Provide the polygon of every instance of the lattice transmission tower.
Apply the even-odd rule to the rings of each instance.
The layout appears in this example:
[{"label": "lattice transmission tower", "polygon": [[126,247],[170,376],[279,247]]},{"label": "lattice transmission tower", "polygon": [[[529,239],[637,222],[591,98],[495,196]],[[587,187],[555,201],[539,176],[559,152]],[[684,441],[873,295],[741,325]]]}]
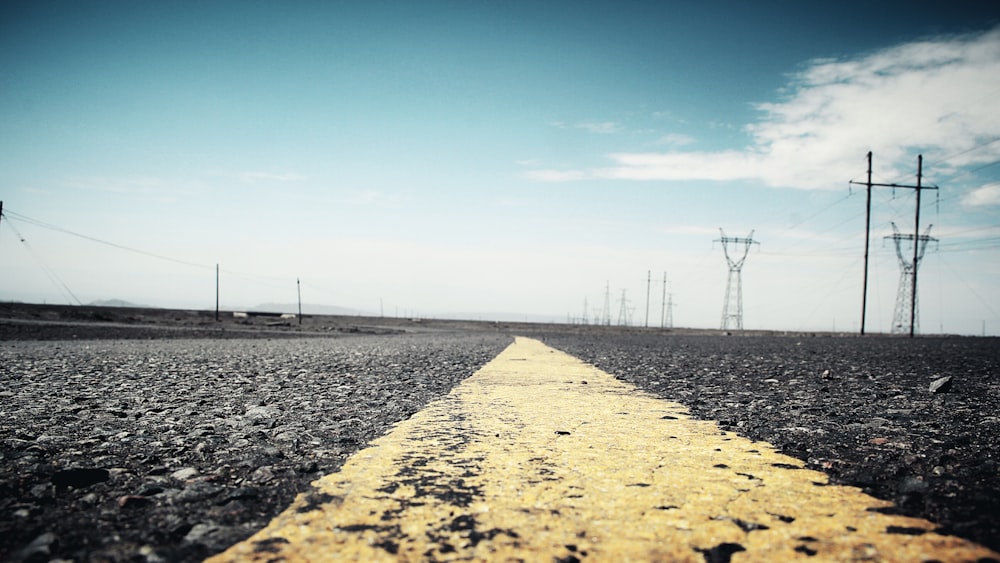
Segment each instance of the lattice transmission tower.
[{"label": "lattice transmission tower", "polygon": [[[745,261],[751,245],[760,243],[752,239],[753,229],[747,238],[737,237],[727,237],[720,227],[721,238],[715,242],[721,242],[729,268],[726,287],[726,291],[722,314],[721,329],[726,330],[732,328],[738,330],[743,330],[743,315],[741,269]],[[730,244],[734,246],[734,252],[731,257],[729,249]],[[742,244],[742,255],[739,255],[739,248]],[[735,260],[733,256],[740,256]]]},{"label": "lattice transmission tower", "polygon": [[630,302],[627,298],[627,290],[623,288],[619,303],[618,326],[631,326],[631,313]]},{"label": "lattice transmission tower", "polygon": [[[893,221],[892,226],[894,234],[883,238],[893,239],[900,267],[900,278],[894,310],[894,314],[891,333],[896,334],[908,333],[912,334],[918,331],[919,324],[918,315],[918,299],[915,273],[924,255],[928,241],[938,241],[929,235],[932,225],[928,226],[924,234],[917,237],[913,234],[901,234]],[[900,241],[913,241],[914,245],[919,245],[914,252],[915,259],[907,259],[902,252]]]}]

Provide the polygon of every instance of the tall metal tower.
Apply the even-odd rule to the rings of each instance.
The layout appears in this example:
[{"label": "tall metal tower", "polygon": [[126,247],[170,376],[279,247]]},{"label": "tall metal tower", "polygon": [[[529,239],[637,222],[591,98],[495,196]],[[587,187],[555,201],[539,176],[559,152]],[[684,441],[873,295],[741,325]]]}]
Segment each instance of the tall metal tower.
[{"label": "tall metal tower", "polygon": [[[892,226],[894,234],[883,238],[893,240],[900,266],[900,279],[894,311],[891,333],[896,334],[908,333],[912,335],[916,332],[919,326],[917,305],[918,301],[915,271],[923,257],[928,242],[938,240],[928,235],[933,225],[929,225],[924,234],[918,237],[913,234],[901,234],[893,221]],[[919,246],[914,248],[914,260],[907,260],[902,251],[900,241],[902,240],[913,241],[913,244]]]},{"label": "tall metal tower", "polygon": [[610,282],[607,282],[606,285],[604,298],[604,302],[599,323],[605,326],[610,326],[611,312]]},{"label": "tall metal tower", "polygon": [[[742,284],[741,279],[741,269],[745,261],[751,244],[760,244],[752,239],[753,229],[746,238],[734,237],[727,237],[720,227],[721,238],[715,242],[721,242],[729,268],[721,324],[721,329],[725,330],[732,328],[739,330],[743,330]],[[743,244],[742,256],[735,260],[730,256],[729,247],[730,243],[735,247],[733,256],[739,256],[738,247]]]},{"label": "tall metal tower", "polygon": [[629,301],[627,298],[627,290],[623,288],[621,298],[619,301],[619,313],[617,322],[619,326],[631,326],[631,319]]},{"label": "tall metal tower", "polygon": [[672,311],[673,307],[672,296],[672,292],[668,294],[666,306],[664,319],[660,326],[667,328],[673,328],[673,318]]}]

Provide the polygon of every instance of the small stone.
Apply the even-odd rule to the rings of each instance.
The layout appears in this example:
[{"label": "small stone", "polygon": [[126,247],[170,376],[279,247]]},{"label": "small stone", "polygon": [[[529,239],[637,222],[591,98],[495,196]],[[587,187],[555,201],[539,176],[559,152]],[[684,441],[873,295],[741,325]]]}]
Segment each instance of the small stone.
[{"label": "small stone", "polygon": [[210,536],[220,531],[220,527],[214,524],[208,523],[198,523],[191,527],[191,528],[183,539],[188,542],[197,543],[201,542]]},{"label": "small stone", "polygon": [[929,391],[933,393],[943,393],[950,392],[952,385],[952,376],[945,376],[934,381],[930,383],[929,387]]},{"label": "small stone", "polygon": [[232,501],[243,500],[252,500],[260,497],[260,490],[255,487],[239,487],[225,494],[222,498],[217,501],[217,504],[222,505]]},{"label": "small stone", "polygon": [[132,509],[146,506],[152,503],[153,501],[147,497],[139,495],[124,495],[117,499],[119,506],[123,509]]},{"label": "small stone", "polygon": [[171,473],[171,477],[177,480],[184,481],[191,479],[197,476],[199,473],[197,469],[192,467],[187,467],[175,471]]},{"label": "small stone", "polygon": [[318,465],[316,461],[308,461],[300,464],[296,466],[296,470],[301,473],[314,473],[319,470]]},{"label": "small stone", "polygon": [[154,484],[146,484],[141,487],[137,493],[137,495],[144,497],[152,496],[160,494],[164,492],[164,487]]},{"label": "small stone", "polygon": [[154,548],[148,545],[143,545],[139,550],[139,554],[146,558],[145,559],[146,563],[158,563],[166,560],[157,553]]},{"label": "small stone", "polygon": [[251,420],[266,420],[274,418],[280,415],[280,412],[277,408],[268,406],[255,406],[248,408],[244,415],[247,418]]},{"label": "small stone", "polygon": [[257,483],[266,483],[272,481],[274,477],[273,471],[271,466],[261,466],[253,472],[250,478],[253,481]]},{"label": "small stone", "polygon": [[85,488],[108,480],[110,476],[109,471],[105,469],[91,468],[75,468],[57,471],[52,477],[52,483],[58,488]]},{"label": "small stone", "polygon": [[900,483],[899,490],[904,493],[923,493],[928,489],[929,485],[921,477],[907,477]]},{"label": "small stone", "polygon": [[51,554],[53,545],[57,543],[57,536],[53,533],[49,532],[45,532],[35,538],[32,542],[15,554],[14,559],[20,561],[47,560]]}]

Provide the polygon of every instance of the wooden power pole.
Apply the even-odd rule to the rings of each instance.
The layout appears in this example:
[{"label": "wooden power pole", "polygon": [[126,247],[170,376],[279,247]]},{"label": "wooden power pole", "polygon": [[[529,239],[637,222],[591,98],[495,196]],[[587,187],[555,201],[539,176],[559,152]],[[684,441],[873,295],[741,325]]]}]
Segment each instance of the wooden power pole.
[{"label": "wooden power pole", "polygon": [[914,236],[914,252],[913,256],[914,264],[912,275],[912,284],[913,288],[910,307],[910,318],[909,337],[913,337],[915,333],[916,302],[917,286],[917,270],[919,230],[920,207],[921,201],[921,191],[925,189],[937,190],[938,186],[922,186],[922,155],[918,155],[917,185],[886,184],[872,183],[872,154],[870,150],[867,155],[868,164],[867,179],[865,183],[850,181],[851,184],[865,185],[867,193],[866,202],[866,231],[864,261],[863,290],[862,309],[860,333],[865,335],[865,321],[870,231],[871,187],[887,187],[909,189],[916,189],[916,202]]}]

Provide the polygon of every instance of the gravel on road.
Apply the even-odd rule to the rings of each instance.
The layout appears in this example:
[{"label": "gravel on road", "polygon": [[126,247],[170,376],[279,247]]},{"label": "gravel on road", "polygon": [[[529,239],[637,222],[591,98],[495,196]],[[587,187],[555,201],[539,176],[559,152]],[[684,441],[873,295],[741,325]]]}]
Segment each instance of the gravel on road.
[{"label": "gravel on road", "polygon": [[337,470],[351,454],[476,371],[512,341],[507,335],[486,332],[459,334],[419,334],[330,338],[226,339],[0,341],[0,561],[164,561],[199,560],[249,536],[282,510],[317,477]]},{"label": "gravel on road", "polygon": [[686,405],[695,417],[718,421],[722,428],[775,445],[785,453],[807,462],[808,467],[829,474],[832,483],[856,486],[873,496],[896,503],[891,512],[927,519],[940,525],[940,533],[958,535],[1000,552],[1000,338],[937,337],[901,338],[882,336],[869,337],[653,335],[634,332],[630,334],[541,334],[546,343],[580,358],[648,392]]},{"label": "gravel on road", "polygon": [[[395,333],[329,337],[261,332],[245,335],[159,330],[62,326],[57,333],[21,323],[0,336],[0,561],[194,561],[220,551],[260,529],[321,475],[336,471],[347,457],[473,373],[513,341],[501,324],[451,330],[399,328]],[[600,327],[548,329],[518,326],[516,333],[541,339],[651,393],[687,405],[695,417],[716,420],[725,429],[771,443],[828,475],[834,483],[852,485],[897,504],[896,512],[937,522],[941,529],[1000,551],[1000,338],[921,338],[682,334]],[[93,340],[103,334],[128,340]]]}]

